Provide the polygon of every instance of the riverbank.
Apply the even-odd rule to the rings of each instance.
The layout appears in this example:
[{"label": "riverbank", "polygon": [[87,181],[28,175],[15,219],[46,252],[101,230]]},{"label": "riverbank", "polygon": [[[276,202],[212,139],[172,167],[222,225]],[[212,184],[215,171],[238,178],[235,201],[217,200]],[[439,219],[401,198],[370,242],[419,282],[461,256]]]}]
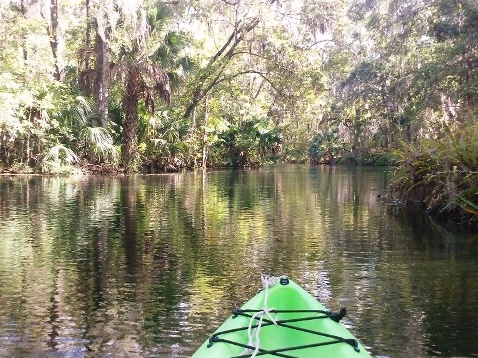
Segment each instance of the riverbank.
[{"label": "riverbank", "polygon": [[403,202],[423,202],[426,210],[431,216],[444,223],[467,227],[478,231],[478,142],[474,139],[478,137],[475,133],[476,125],[471,130],[463,131],[457,134],[449,133],[447,137],[439,141],[423,141],[420,148],[410,148],[398,164],[391,187],[394,194]]}]

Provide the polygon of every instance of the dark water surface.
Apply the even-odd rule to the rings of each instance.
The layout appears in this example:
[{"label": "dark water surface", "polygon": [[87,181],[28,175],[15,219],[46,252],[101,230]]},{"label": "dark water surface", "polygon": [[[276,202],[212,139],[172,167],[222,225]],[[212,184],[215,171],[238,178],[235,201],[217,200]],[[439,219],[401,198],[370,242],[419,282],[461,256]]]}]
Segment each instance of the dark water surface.
[{"label": "dark water surface", "polygon": [[84,177],[72,178],[0,177],[0,357],[188,357],[231,312],[259,290],[261,273],[272,275],[287,274],[333,310],[346,306],[349,313],[343,321],[375,357],[478,357],[478,234],[453,234],[434,224],[418,212],[404,211],[381,202],[376,196],[386,188],[391,176],[391,171],[366,168],[279,166],[248,171],[188,172],[179,174],[120,178]]}]

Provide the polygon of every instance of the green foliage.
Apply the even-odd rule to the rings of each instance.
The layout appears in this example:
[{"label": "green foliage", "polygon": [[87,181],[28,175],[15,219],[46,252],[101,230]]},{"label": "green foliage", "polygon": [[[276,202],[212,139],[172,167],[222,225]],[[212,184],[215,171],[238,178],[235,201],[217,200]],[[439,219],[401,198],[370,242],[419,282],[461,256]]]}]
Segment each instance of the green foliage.
[{"label": "green foliage", "polygon": [[308,154],[310,159],[312,163],[327,163],[334,164],[335,160],[339,155],[342,149],[343,149],[339,142],[340,140],[337,131],[325,131],[317,134],[314,139],[308,150]]},{"label": "green foliage", "polygon": [[375,166],[391,166],[395,165],[398,161],[398,157],[396,154],[392,153],[378,153],[372,156],[371,164]]},{"label": "green foliage", "polygon": [[83,129],[82,134],[82,138],[85,144],[85,154],[92,160],[96,160],[99,162],[105,161],[110,163],[117,164],[119,160],[119,152],[115,145],[114,145],[112,136],[105,128],[99,127],[90,127],[88,126]]},{"label": "green foliage", "polygon": [[425,202],[432,213],[443,215],[459,215],[464,220],[478,221],[478,211],[475,210],[478,205],[478,125],[472,122],[464,128],[452,131],[446,125],[443,137],[437,140],[422,141],[420,149],[406,147],[402,152],[402,160],[393,187],[397,192],[401,193],[405,200],[416,200]]},{"label": "green foliage", "polygon": [[[404,5],[402,0],[354,1],[302,1],[299,6],[292,0],[250,3],[222,1],[184,2],[171,6],[162,2],[128,2],[122,1],[90,2],[90,18],[85,20],[85,3],[74,0],[63,3],[57,10],[62,31],[52,37],[47,2],[6,3],[0,7],[0,16],[5,29],[0,36],[0,165],[10,167],[17,163],[18,170],[40,169],[45,152],[60,144],[74,152],[85,163],[118,163],[119,144],[129,143],[128,152],[134,160],[148,170],[197,166],[204,161],[207,165],[257,165],[272,160],[326,162],[384,165],[394,162],[393,151],[403,145],[420,158],[427,141],[466,132],[469,126],[468,117],[478,109],[478,46],[478,5],[474,1],[440,0]],[[104,89],[109,101],[109,118],[103,118],[106,106],[94,95],[80,91],[95,88],[92,78],[100,68],[95,39],[102,38],[107,45],[103,50],[110,63],[104,67],[106,78],[110,69],[113,81]],[[452,207],[470,206],[474,199],[468,193],[449,200]],[[477,171],[476,162],[470,162],[466,170]],[[62,74],[61,81],[55,80],[56,66]],[[467,163],[467,153],[461,153],[461,163]],[[428,168],[443,171],[438,163]],[[54,39],[60,41],[53,55]],[[99,121],[107,128],[97,128]]]},{"label": "green foliage", "polygon": [[[194,69],[193,61],[185,53],[185,48],[190,44],[190,39],[184,32],[171,30],[172,13],[171,8],[157,1],[154,5],[139,3],[138,11],[129,13],[120,12],[121,18],[128,25],[114,30],[122,36],[112,40],[114,44],[112,56],[116,61],[113,72],[116,84],[121,89],[117,93],[122,96],[121,101],[121,123],[117,123],[122,127],[121,135],[123,164],[126,172],[132,172],[141,166],[141,162],[145,162],[145,166],[161,167],[163,162],[167,162],[176,157],[175,148],[180,148],[179,135],[171,137],[175,129],[171,127],[168,133],[158,133],[165,121],[155,121],[155,113],[162,104],[170,106],[173,91],[178,89],[188,72]],[[161,160],[162,156],[167,156],[168,160]],[[145,19],[141,17],[142,13],[146,15]]]},{"label": "green foliage", "polygon": [[219,140],[213,149],[216,160],[226,165],[235,167],[246,166],[251,166],[259,164],[266,159],[276,157],[279,153],[282,141],[282,137],[280,128],[262,118],[253,117],[244,121],[231,125],[225,130],[218,134]]},{"label": "green foliage", "polygon": [[342,158],[337,162],[344,164],[350,164],[372,166],[393,166],[397,164],[398,158],[397,156],[391,153],[383,152],[363,152],[357,157],[349,155]]},{"label": "green foliage", "polygon": [[114,143],[113,137],[109,129],[98,127],[93,127],[92,123],[96,122],[98,114],[94,112],[93,105],[90,100],[82,96],[74,96],[72,95],[58,104],[53,113],[51,140],[62,143],[76,153],[78,156],[96,164],[106,163],[117,164],[119,161],[119,152]]},{"label": "green foliage", "polygon": [[[18,174],[30,174],[34,173],[34,168],[24,163],[15,163],[10,167],[11,172]],[[0,167],[0,171],[1,173],[1,169]]]},{"label": "green foliage", "polygon": [[153,116],[145,116],[143,120],[150,119],[140,126],[145,129],[139,134],[139,150],[143,160],[143,168],[149,172],[155,172],[167,170],[170,171],[175,171],[185,166],[188,161],[188,146],[186,143],[186,137],[189,128],[187,120],[182,117],[180,113],[173,110],[157,111]]},{"label": "green foliage", "polygon": [[70,174],[77,171],[73,164],[79,163],[79,159],[74,152],[70,149],[62,145],[56,145],[49,149],[49,150],[43,158],[42,163],[42,172],[50,174]]}]

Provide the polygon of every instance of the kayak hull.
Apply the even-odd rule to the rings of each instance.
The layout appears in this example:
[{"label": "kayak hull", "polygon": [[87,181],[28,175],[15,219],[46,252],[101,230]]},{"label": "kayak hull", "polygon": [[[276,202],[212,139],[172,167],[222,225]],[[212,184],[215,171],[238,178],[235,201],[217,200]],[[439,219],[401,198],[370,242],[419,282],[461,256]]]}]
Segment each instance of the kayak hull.
[{"label": "kayak hull", "polygon": [[[337,314],[332,314],[319,302],[311,295],[294,282],[286,278],[282,278],[273,285],[262,291],[247,302],[221,325],[206,342],[202,344],[192,357],[196,358],[235,357],[249,357],[253,356],[257,340],[259,348],[255,353],[262,357],[331,357],[338,358],[345,357],[362,358],[371,356],[349,331],[338,321],[341,317]],[[270,312],[261,315],[264,309]]]}]

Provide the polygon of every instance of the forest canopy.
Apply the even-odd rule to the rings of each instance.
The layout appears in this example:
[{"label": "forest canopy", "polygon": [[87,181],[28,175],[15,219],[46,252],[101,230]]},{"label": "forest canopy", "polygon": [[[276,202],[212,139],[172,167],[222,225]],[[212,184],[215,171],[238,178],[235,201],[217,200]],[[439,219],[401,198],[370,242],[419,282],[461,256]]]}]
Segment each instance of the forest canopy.
[{"label": "forest canopy", "polygon": [[[478,113],[478,3],[474,0],[178,0],[171,1],[126,0],[13,0],[0,2],[1,41],[0,62],[0,171],[58,173],[97,167],[128,172],[156,172],[198,167],[249,166],[272,161],[385,165],[399,162],[400,172],[396,187],[411,198],[430,199],[429,205],[459,207],[470,213],[477,212],[476,187],[478,132],[476,117]],[[430,182],[441,186],[440,196],[430,192]]]}]

